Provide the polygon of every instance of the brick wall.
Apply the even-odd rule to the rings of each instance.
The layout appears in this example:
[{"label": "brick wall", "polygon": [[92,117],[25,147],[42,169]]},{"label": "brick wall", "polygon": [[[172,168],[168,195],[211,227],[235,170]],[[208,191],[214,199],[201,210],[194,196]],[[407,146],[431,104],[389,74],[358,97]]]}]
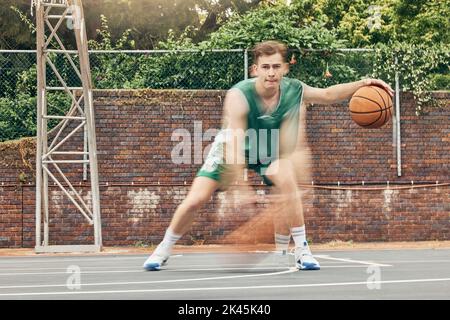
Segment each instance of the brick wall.
[{"label": "brick wall", "polygon": [[0,186],[0,247],[19,247],[23,245],[22,236],[22,192],[20,187],[4,187]]},{"label": "brick wall", "polygon": [[[177,205],[185,196],[200,163],[173,165],[170,152],[179,141],[170,141],[174,129],[186,129],[192,136],[220,126],[223,91],[166,91],[144,90],[140,91],[109,91],[95,92],[95,102],[102,215],[103,240],[106,246],[159,242]],[[402,177],[397,177],[395,150],[392,144],[392,128],[391,123],[380,129],[371,130],[359,128],[350,120],[346,104],[309,107],[307,115],[307,133],[313,155],[313,179],[315,184],[375,182],[434,181],[449,182],[450,150],[450,112],[448,108],[426,110],[422,116],[416,116],[411,95],[405,94],[401,96],[402,106]],[[357,190],[311,189],[305,196],[305,215],[309,238],[315,242],[336,240],[372,241],[423,240],[448,240],[450,232],[449,186],[397,190],[379,185],[379,189],[367,191]],[[34,183],[35,143],[32,138],[0,144],[0,247],[34,247]],[[200,212],[191,231],[183,237],[182,243],[217,243],[238,226],[252,218],[251,212],[236,212],[219,192],[211,202]],[[53,185],[50,189],[51,204],[50,225],[52,244],[92,244],[92,231],[58,188]],[[82,197],[89,198],[88,189],[82,181],[82,167],[63,167],[75,183]],[[75,135],[67,142],[82,149],[82,135]],[[251,175],[252,182],[261,190],[269,192],[267,188],[261,187],[259,178]],[[440,93],[436,97],[448,104],[448,94]],[[201,130],[194,131],[194,121],[201,121]],[[210,142],[205,140],[199,148],[205,148]]]}]

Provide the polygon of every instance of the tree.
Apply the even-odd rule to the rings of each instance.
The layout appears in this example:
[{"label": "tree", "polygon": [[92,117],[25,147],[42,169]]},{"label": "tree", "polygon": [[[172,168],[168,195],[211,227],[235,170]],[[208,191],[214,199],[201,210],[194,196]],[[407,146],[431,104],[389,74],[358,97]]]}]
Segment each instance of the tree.
[{"label": "tree", "polygon": [[326,29],[324,19],[314,19],[308,20],[296,6],[288,6],[284,4],[276,4],[272,5],[262,4],[257,8],[242,15],[238,14],[232,16],[226,24],[210,35],[210,39],[201,45],[211,48],[250,48],[256,43],[264,40],[273,39],[277,39],[285,42],[290,48],[324,48],[331,49],[344,46],[344,42],[337,39],[336,29]]},{"label": "tree", "polygon": [[197,3],[197,7],[200,17],[201,26],[195,36],[194,42],[206,39],[207,35],[217,30],[229,20],[234,14],[242,14],[256,7],[260,3],[264,0],[199,0]]},{"label": "tree", "polygon": [[450,28],[450,0],[397,0],[393,9],[395,19],[396,33],[399,41],[405,41],[419,44],[450,43],[450,35],[448,31]]},{"label": "tree", "polygon": [[[118,40],[126,30],[130,29],[130,37],[134,40],[136,49],[153,49],[158,42],[166,39],[169,31],[180,36],[189,25],[196,32],[195,41],[202,41],[207,34],[215,30],[226,21],[233,12],[241,13],[257,5],[260,0],[84,0],[83,2],[88,39],[96,39],[97,34],[96,30],[100,28],[101,24],[100,16],[103,14],[111,22],[110,27],[112,41]],[[30,49],[35,48],[35,36],[29,28],[24,28],[24,17],[32,24],[35,20],[30,13],[30,0],[4,0],[0,9],[0,49]],[[69,50],[75,48],[75,40],[71,31],[65,28],[64,23],[58,32]]]},{"label": "tree", "polygon": [[[314,2],[314,7],[316,12],[320,12],[325,18],[326,23],[325,25],[327,29],[336,28],[339,39],[346,39],[351,47],[367,47],[379,42],[386,43],[394,38],[392,25],[393,3],[398,0],[373,0],[369,2],[362,0],[319,0]],[[295,0],[300,4],[305,2],[301,0]]]},{"label": "tree", "polygon": [[0,49],[29,49],[35,46],[35,39],[31,32],[28,28],[24,27],[24,23],[19,16],[11,7],[14,6],[30,18],[30,0],[3,0],[0,9]]},{"label": "tree", "polygon": [[[130,36],[135,42],[137,49],[153,49],[157,42],[165,39],[169,30],[173,30],[177,34],[181,34],[188,25],[199,27],[199,18],[195,8],[196,0],[190,0],[102,0],[102,9],[101,13],[110,21],[110,30],[113,41],[119,38],[125,30],[130,29],[131,31]],[[94,20],[100,21],[99,16]]]}]

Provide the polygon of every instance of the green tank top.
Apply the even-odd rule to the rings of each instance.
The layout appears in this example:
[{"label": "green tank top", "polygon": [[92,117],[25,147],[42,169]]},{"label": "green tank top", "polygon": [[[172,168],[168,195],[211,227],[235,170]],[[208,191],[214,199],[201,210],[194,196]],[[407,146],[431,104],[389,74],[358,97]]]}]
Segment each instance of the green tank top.
[{"label": "green tank top", "polygon": [[279,150],[279,130],[282,123],[286,120],[291,118],[297,126],[299,113],[303,95],[303,88],[302,84],[299,80],[283,77],[280,84],[280,96],[278,105],[272,112],[264,114],[262,104],[255,88],[256,78],[244,80],[233,86],[241,91],[244,95],[247,101],[249,107],[249,111],[247,121],[247,131],[245,147],[245,153],[249,165],[267,165],[274,160],[278,158]]}]

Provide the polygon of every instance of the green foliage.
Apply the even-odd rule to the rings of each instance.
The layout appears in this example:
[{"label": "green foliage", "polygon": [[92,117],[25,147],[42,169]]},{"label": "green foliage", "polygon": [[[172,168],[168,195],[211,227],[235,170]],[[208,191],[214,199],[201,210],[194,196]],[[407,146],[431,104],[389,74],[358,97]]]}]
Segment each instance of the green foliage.
[{"label": "green foliage", "polygon": [[450,90],[450,74],[436,74],[432,75],[430,80],[431,84],[431,89],[434,90]]},{"label": "green foliage", "polygon": [[[134,40],[138,49],[153,49],[156,43],[165,39],[168,30],[172,29],[176,34],[180,34],[186,26],[191,25],[196,27],[200,27],[199,18],[195,8],[197,0],[105,0],[97,1],[97,5],[93,0],[87,0],[85,4],[86,8],[96,11],[96,21],[100,15],[104,15],[109,21],[115,21],[110,30],[112,40],[116,41],[121,38],[125,30],[130,30],[130,39]],[[101,7],[98,9],[94,8],[97,6]]]},{"label": "green foliage", "polygon": [[10,9],[16,13],[19,17],[22,22],[27,25],[28,29],[30,30],[32,34],[35,34],[36,32],[36,28],[32,22],[30,20],[20,9],[15,6],[11,6]]},{"label": "green foliage", "polygon": [[416,113],[420,114],[422,109],[425,105],[434,104],[430,93],[432,75],[438,71],[444,69],[448,76],[449,69],[448,64],[450,57],[450,46],[442,45],[431,46],[402,43],[393,43],[388,46],[384,45],[377,46],[377,51],[374,75],[385,79],[393,85],[396,71],[398,73],[400,82],[402,86],[403,91],[412,91],[416,103]]},{"label": "green foliage", "polygon": [[[160,43],[158,49],[173,51],[168,53],[156,53],[141,55],[127,53],[101,54],[91,54],[91,67],[95,88],[184,88],[227,89],[236,82],[243,78],[243,53],[228,52],[218,53],[213,53],[208,49],[198,52],[181,53],[176,50],[198,48],[189,36],[193,32],[192,28],[187,28],[179,38],[171,31],[167,42]],[[101,42],[91,41],[89,47],[97,49],[115,49],[132,48],[133,43],[126,31],[117,43],[113,44],[108,26],[107,19],[102,17],[102,27],[97,31],[100,35]]]},{"label": "green foliage", "polygon": [[[0,98],[0,141],[11,140],[36,135],[36,96],[21,92],[12,97],[4,97]],[[68,106],[70,106],[70,101],[63,93],[51,93],[47,95],[48,101],[49,114],[64,115],[67,113]],[[57,124],[57,120],[50,120],[48,125],[50,129]]]},{"label": "green foliage", "polygon": [[27,181],[29,177],[24,172],[20,172],[18,178],[18,179],[21,184],[25,184]]},{"label": "green foliage", "polygon": [[[273,4],[263,1],[228,0],[208,1],[151,0],[151,4],[157,4],[158,10],[148,12],[149,0],[101,0],[110,5],[103,16],[96,10],[86,10],[88,30],[98,27],[95,35],[90,34],[89,48],[97,50],[114,50],[135,49],[151,43],[148,47],[170,51],[169,53],[135,54],[124,53],[90,54],[94,88],[140,88],[227,89],[244,77],[244,52],[211,52],[212,49],[250,49],[255,43],[270,39],[282,40],[290,49],[289,58],[296,56],[297,63],[291,64],[289,76],[297,78],[313,86],[324,87],[339,83],[354,81],[368,76],[380,78],[394,85],[395,71],[399,73],[402,90],[412,92],[416,100],[418,114],[425,105],[434,103],[428,90],[448,90],[450,81],[449,68],[449,32],[450,0],[375,0],[368,3],[363,0],[293,0],[289,7],[281,0]],[[0,141],[36,135],[36,72],[35,61],[18,56],[5,56],[0,54],[0,69],[2,78],[8,80],[0,82]],[[17,9],[0,12],[0,17],[16,18],[6,32],[2,31],[2,36],[16,35],[18,45],[30,40],[18,37],[21,31],[16,22],[20,21],[29,36],[35,28],[27,14],[23,14],[24,1],[17,1]],[[63,55],[48,54],[68,86],[80,86],[80,80]],[[70,106],[70,99],[62,92],[48,94],[49,113],[64,115]],[[149,18],[162,13],[168,20],[160,30],[170,30],[164,36],[148,32],[159,20]],[[195,3],[205,10],[204,21],[190,20],[189,26],[185,23],[194,13],[185,12]],[[339,53],[336,49],[346,47],[374,47],[376,52]],[[47,66],[47,85],[61,87],[51,68]],[[167,18],[176,3],[181,14]],[[182,49],[194,49],[200,52],[182,53]],[[108,18],[115,23],[113,31],[108,24]],[[131,25],[130,16],[137,21]],[[53,127],[57,122],[51,121],[49,127]],[[260,2],[252,11],[246,11]],[[249,65],[253,60],[249,52]],[[10,0],[6,0],[8,4],[16,4]],[[319,49],[317,52],[304,49]],[[94,3],[88,0],[85,5]]]},{"label": "green foliage", "polygon": [[143,57],[141,67],[137,76],[135,85],[139,87],[156,88],[173,88],[188,89],[193,88],[216,89],[228,89],[235,83],[243,79],[244,73],[242,53],[228,52],[215,52],[205,51],[189,53],[179,53],[175,51],[174,52],[161,54],[157,56]]},{"label": "green foliage", "polygon": [[210,39],[202,44],[210,48],[250,48],[256,43],[266,40],[276,39],[285,43],[291,48],[321,48],[332,49],[345,46],[345,41],[338,40],[336,31],[332,29],[326,29],[324,21],[316,20],[305,22],[294,6],[288,6],[281,4],[275,5],[262,5],[258,8],[249,12],[244,15],[236,15],[231,18],[226,25],[222,26],[218,31],[211,34]]},{"label": "green foliage", "polygon": [[365,47],[370,46],[375,43],[386,43],[394,38],[392,19],[392,9],[393,5],[396,0],[374,0],[369,2],[362,0],[323,0],[319,2],[320,11],[327,17],[327,28],[337,28],[339,38],[347,40],[351,47]]},{"label": "green foliage", "polygon": [[[312,85],[324,85],[335,82],[341,79],[359,79],[367,74],[360,74],[356,69],[357,65],[348,68],[346,73],[341,72],[346,66],[339,65],[338,58],[330,59],[330,52],[337,48],[345,47],[345,42],[337,39],[336,31],[325,29],[325,21],[303,20],[302,10],[311,10],[307,8],[301,8],[280,3],[275,5],[263,5],[243,15],[236,14],[230,18],[228,22],[217,31],[211,34],[210,39],[196,44],[191,40],[196,31],[192,28],[187,28],[180,37],[176,37],[174,33],[169,33],[168,41],[158,43],[158,49],[172,50],[189,49],[201,50],[202,52],[194,54],[173,53],[156,58],[145,64],[141,73],[142,84],[149,86],[188,88],[217,88],[227,89],[238,81],[243,79],[243,59],[240,53],[210,53],[211,49],[248,49],[258,42],[270,39],[276,39],[285,42],[299,58],[300,63],[292,66],[290,76],[303,75],[303,79]],[[330,80],[324,78],[325,65],[328,61],[335,62],[333,69],[337,71],[337,76]],[[323,52],[315,53],[308,53],[295,48],[312,48],[316,49],[327,48]],[[249,54],[249,64],[253,63],[250,51]],[[320,66],[312,69],[311,65]],[[161,79],[160,83],[154,80]]]},{"label": "green foliage", "polygon": [[6,98],[0,98],[0,141],[11,140],[26,136],[31,136],[36,130],[36,98],[25,94],[17,94],[14,99]]},{"label": "green foliage", "polygon": [[450,33],[447,31],[450,30],[450,0],[397,0],[393,8],[394,23],[396,27],[397,40],[399,41],[431,45],[437,43],[441,43],[450,44]]},{"label": "green foliage", "polygon": [[351,47],[365,47],[382,43],[387,44],[391,42],[401,42],[421,44],[450,43],[450,33],[444,31],[450,29],[450,0],[373,0],[369,2],[362,0],[294,0],[292,4],[303,9],[303,16],[325,21],[327,29],[336,29],[340,39],[347,40]]},{"label": "green foliage", "polygon": [[[133,78],[140,66],[137,56],[124,53],[115,53],[113,54],[91,54],[91,70],[94,86],[98,88],[133,88],[132,84]],[[135,41],[131,39],[131,29],[126,30],[116,42],[112,39],[106,16],[101,15],[101,27],[97,31],[99,41],[93,40],[89,40],[89,48],[93,50],[130,50],[135,49]]]},{"label": "green foliage", "polygon": [[[37,87],[36,82],[37,76],[36,65],[32,65],[29,69],[22,71],[16,73],[14,79],[16,83],[10,83],[0,98],[0,141],[12,140],[24,137],[36,135],[36,93]],[[49,114],[62,115],[66,114],[70,105],[71,100],[65,93],[59,92],[50,92],[47,96]],[[50,72],[48,72],[48,85],[57,85],[56,78],[50,76]],[[54,119],[48,121],[49,129],[53,128],[59,121]],[[57,59],[54,54],[51,57],[59,66],[61,58]],[[64,68],[59,68],[64,78],[67,72]]]},{"label": "green foliage", "polygon": [[[345,53],[333,51],[300,51],[297,60],[297,64],[290,66],[289,76],[300,79],[309,85],[317,87],[326,87],[341,83],[354,81],[371,76],[373,65],[373,52],[347,52]],[[326,76],[327,69],[329,74]],[[297,52],[292,53],[297,54]]]},{"label": "green foliage", "polygon": [[30,0],[2,0],[0,8],[0,49],[29,49],[35,46],[35,42],[34,34],[27,28],[30,16]]}]

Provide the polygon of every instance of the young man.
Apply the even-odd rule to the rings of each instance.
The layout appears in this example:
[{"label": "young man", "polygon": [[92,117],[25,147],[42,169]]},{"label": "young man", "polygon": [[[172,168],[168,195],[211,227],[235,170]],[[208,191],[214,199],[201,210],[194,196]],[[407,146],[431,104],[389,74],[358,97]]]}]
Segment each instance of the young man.
[{"label": "young man", "polygon": [[142,266],[147,270],[158,270],[166,263],[177,240],[188,231],[193,221],[196,211],[208,201],[216,190],[225,188],[231,183],[238,182],[243,199],[253,192],[242,174],[245,167],[252,169],[262,176],[266,183],[273,186],[280,201],[274,203],[282,206],[280,215],[275,217],[275,241],[277,250],[287,250],[291,234],[295,243],[295,259],[298,268],[302,270],[317,270],[321,267],[311,253],[306,238],[301,198],[298,188],[298,183],[307,173],[303,162],[307,161],[307,146],[305,136],[305,104],[332,104],[350,98],[356,90],[363,86],[372,85],[382,86],[392,96],[394,91],[385,82],[375,79],[368,79],[332,86],[324,89],[311,87],[297,80],[285,77],[288,71],[286,60],[287,50],[284,44],[276,41],[266,41],[255,46],[253,71],[256,78],[241,81],[228,91],[224,103],[224,117],[223,130],[217,135],[206,160],[196,177],[186,198],[178,207],[162,241]]}]

